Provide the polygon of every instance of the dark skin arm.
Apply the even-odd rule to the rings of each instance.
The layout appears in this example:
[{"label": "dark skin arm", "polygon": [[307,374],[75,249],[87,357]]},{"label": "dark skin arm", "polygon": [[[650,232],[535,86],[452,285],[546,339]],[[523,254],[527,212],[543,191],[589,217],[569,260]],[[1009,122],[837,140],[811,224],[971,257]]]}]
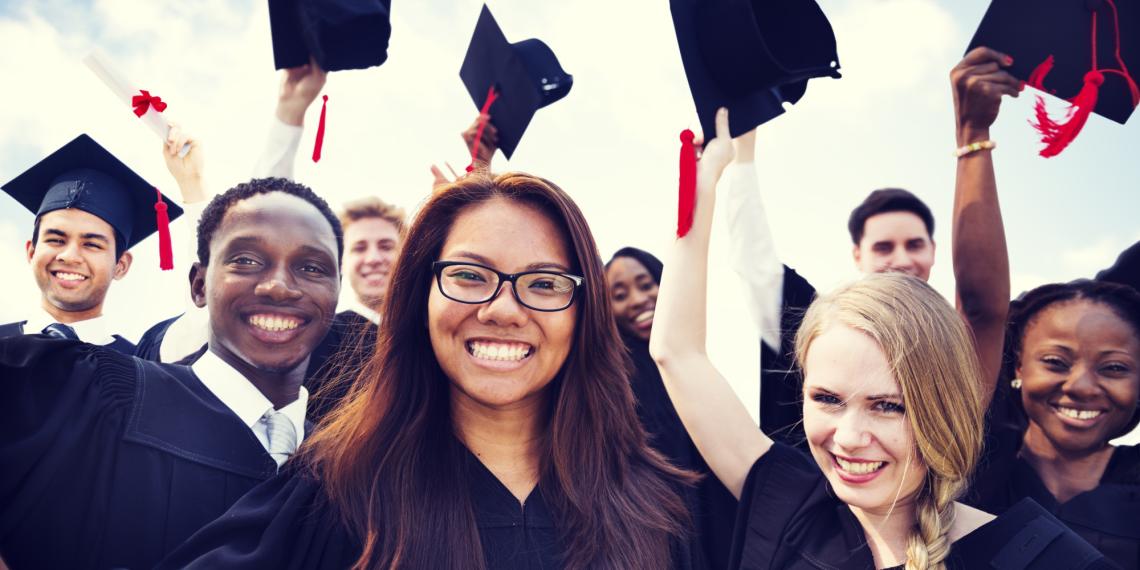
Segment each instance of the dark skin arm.
[{"label": "dark skin arm", "polygon": [[[994,172],[992,151],[980,150],[958,159],[952,225],[952,252],[956,289],[956,305],[971,330],[986,384],[982,388],[984,403],[987,407],[999,375],[1010,295],[1010,275],[1008,255]],[[951,72],[957,124],[957,143],[959,147],[990,139],[989,129],[997,117],[1003,95],[1018,97],[1022,83],[1003,69],[1013,62],[1008,56],[983,46],[971,51]]]}]

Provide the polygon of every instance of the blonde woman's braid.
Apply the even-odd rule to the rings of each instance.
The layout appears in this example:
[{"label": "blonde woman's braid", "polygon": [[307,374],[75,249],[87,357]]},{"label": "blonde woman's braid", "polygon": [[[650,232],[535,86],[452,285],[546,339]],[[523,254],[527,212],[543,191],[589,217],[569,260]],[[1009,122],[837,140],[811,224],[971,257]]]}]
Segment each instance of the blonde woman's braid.
[{"label": "blonde woman's braid", "polygon": [[955,518],[955,500],[961,485],[955,482],[934,480],[927,480],[927,489],[918,498],[916,507],[917,529],[912,533],[908,547],[906,570],[946,570],[945,561],[950,552],[951,544],[949,533]]}]

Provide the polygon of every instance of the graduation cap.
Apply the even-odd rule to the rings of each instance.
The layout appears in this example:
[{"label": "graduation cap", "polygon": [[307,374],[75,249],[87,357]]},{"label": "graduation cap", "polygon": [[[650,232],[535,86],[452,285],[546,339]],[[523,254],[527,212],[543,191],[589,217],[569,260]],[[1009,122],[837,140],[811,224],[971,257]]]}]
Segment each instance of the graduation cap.
[{"label": "graduation cap", "polygon": [[1068,0],[1044,3],[1037,0],[993,0],[968,47],[986,46],[1010,55],[1014,61],[1006,70],[1030,86],[1070,101],[1070,109],[1063,119],[1057,120],[1049,116],[1042,98],[1038,98],[1034,125],[1041,133],[1046,147],[1040,152],[1043,157],[1055,156],[1077,135],[1091,111],[1121,124],[1126,122],[1140,101],[1140,91],[1128,67],[1140,67],[1140,4],[1135,0]]},{"label": "graduation cap", "polygon": [[90,213],[107,222],[115,231],[117,244],[123,244],[122,250],[129,249],[155,232],[160,234],[160,258],[164,269],[172,268],[168,222],[182,215],[182,209],[159,193],[156,189],[86,134],[82,134],[1,187],[6,192],[37,217],[56,210],[74,208]]},{"label": "graduation cap", "polygon": [[840,77],[836,43],[830,23],[814,0],[670,0],[671,12],[686,75],[706,139],[710,141],[715,130],[715,112],[720,107],[728,107],[731,136],[738,136],[781,114],[785,103],[795,103],[805,94],[808,79],[821,76]]},{"label": "graduation cap", "polygon": [[484,4],[460,71],[460,76],[476,106],[485,114],[489,114],[498,134],[498,146],[507,158],[511,157],[528,125],[537,110],[561,99],[569,92],[574,78],[562,69],[553,51],[539,39],[529,39],[513,43],[508,41],[486,5]]},{"label": "graduation cap", "polygon": [[391,0],[269,0],[269,13],[275,65],[276,69],[299,67],[310,62],[310,56],[326,71],[361,69],[380,65],[385,62],[391,29],[389,20]]}]

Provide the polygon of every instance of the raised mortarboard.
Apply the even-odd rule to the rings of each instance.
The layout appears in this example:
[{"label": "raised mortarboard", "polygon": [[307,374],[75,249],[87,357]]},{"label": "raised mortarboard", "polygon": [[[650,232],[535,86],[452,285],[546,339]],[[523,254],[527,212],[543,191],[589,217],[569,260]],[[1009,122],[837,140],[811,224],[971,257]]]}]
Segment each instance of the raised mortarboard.
[{"label": "raised mortarboard", "polygon": [[796,103],[805,93],[808,79],[821,76],[840,77],[836,41],[829,21],[814,0],[670,0],[671,12],[686,75],[706,140],[711,140],[715,131],[715,114],[719,107],[729,108],[730,132],[734,138],[783,113],[783,103]]},{"label": "raised mortarboard", "polygon": [[182,209],[159,193],[156,189],[86,134],[82,134],[4,185],[0,188],[37,216],[65,208],[75,208],[92,214],[107,222],[116,232],[116,240],[122,240],[124,250],[129,249],[157,231],[160,232],[160,248],[169,246],[169,230],[162,236],[162,227],[182,214]]},{"label": "raised mortarboard", "polygon": [[[460,76],[477,108],[491,117],[490,121],[497,129],[498,147],[509,160],[528,125],[537,110],[561,99],[569,92],[574,78],[562,69],[553,51],[539,39],[529,39],[513,43],[509,43],[488,8],[484,4],[460,71]],[[473,146],[478,147],[478,139]]]},{"label": "raised mortarboard", "polygon": [[1069,101],[1071,109],[1059,120],[1048,117],[1043,98],[1038,99],[1034,124],[1046,145],[1040,154],[1047,157],[1057,155],[1076,137],[1091,111],[1121,124],[1126,122],[1140,101],[1140,91],[1128,67],[1140,68],[1140,4],[1135,0],[1069,0],[1046,2],[1035,0],[993,0],[968,47],[985,46],[1009,55],[1014,61],[1006,70],[1030,86]]},{"label": "raised mortarboard", "polygon": [[386,61],[390,32],[390,12],[391,0],[269,0],[269,13],[275,65],[276,69],[292,68],[308,64],[311,56],[325,71],[361,69],[380,65]]}]

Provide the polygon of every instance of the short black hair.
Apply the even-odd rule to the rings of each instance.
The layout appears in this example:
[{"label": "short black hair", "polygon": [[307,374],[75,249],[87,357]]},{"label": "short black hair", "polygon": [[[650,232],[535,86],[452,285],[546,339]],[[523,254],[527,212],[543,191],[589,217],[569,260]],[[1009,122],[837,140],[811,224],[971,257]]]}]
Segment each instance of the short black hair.
[{"label": "short black hair", "polygon": [[[1081,300],[1104,305],[1109,308],[1132,327],[1134,334],[1140,337],[1140,292],[1126,285],[1104,281],[1080,279],[1064,283],[1054,283],[1041,286],[1024,293],[1011,303],[1007,325],[1001,379],[1008,380],[1016,377],[1016,371],[1020,362],[1025,334],[1029,326],[1043,310],[1056,304]],[[1118,437],[1128,433],[1140,423],[1140,409],[1138,409],[1125,429],[1112,437]],[[1004,387],[999,383],[999,390]]]},{"label": "short black hair", "polygon": [[863,237],[866,220],[874,215],[896,211],[909,212],[919,217],[923,222],[930,238],[933,239],[934,227],[934,219],[930,209],[924,202],[912,193],[906,190],[897,188],[885,188],[872,191],[863,202],[852,211],[848,223],[848,229],[854,244],[858,247]]},{"label": "short black hair", "polygon": [[337,247],[337,263],[339,267],[343,251],[343,232],[340,222],[325,200],[307,186],[282,178],[258,178],[238,185],[213,198],[203,211],[197,227],[197,254],[199,263],[203,266],[209,265],[210,254],[209,247],[213,236],[219,227],[226,212],[236,203],[257,195],[281,192],[298,197],[313,205],[329,223],[335,236]]},{"label": "short black hair", "polygon": [[[116,263],[126,251],[126,241],[117,229],[112,228],[112,237],[114,245],[115,257]],[[37,216],[34,221],[33,230],[31,241],[33,248],[38,245],[38,237],[40,226],[42,216]]]},{"label": "short black hair", "polygon": [[647,270],[650,275],[658,285],[660,285],[663,268],[663,264],[657,257],[646,251],[633,247],[623,247],[614,253],[610,260],[603,266],[607,270],[614,261],[620,257],[626,257],[634,259],[641,263]]}]

